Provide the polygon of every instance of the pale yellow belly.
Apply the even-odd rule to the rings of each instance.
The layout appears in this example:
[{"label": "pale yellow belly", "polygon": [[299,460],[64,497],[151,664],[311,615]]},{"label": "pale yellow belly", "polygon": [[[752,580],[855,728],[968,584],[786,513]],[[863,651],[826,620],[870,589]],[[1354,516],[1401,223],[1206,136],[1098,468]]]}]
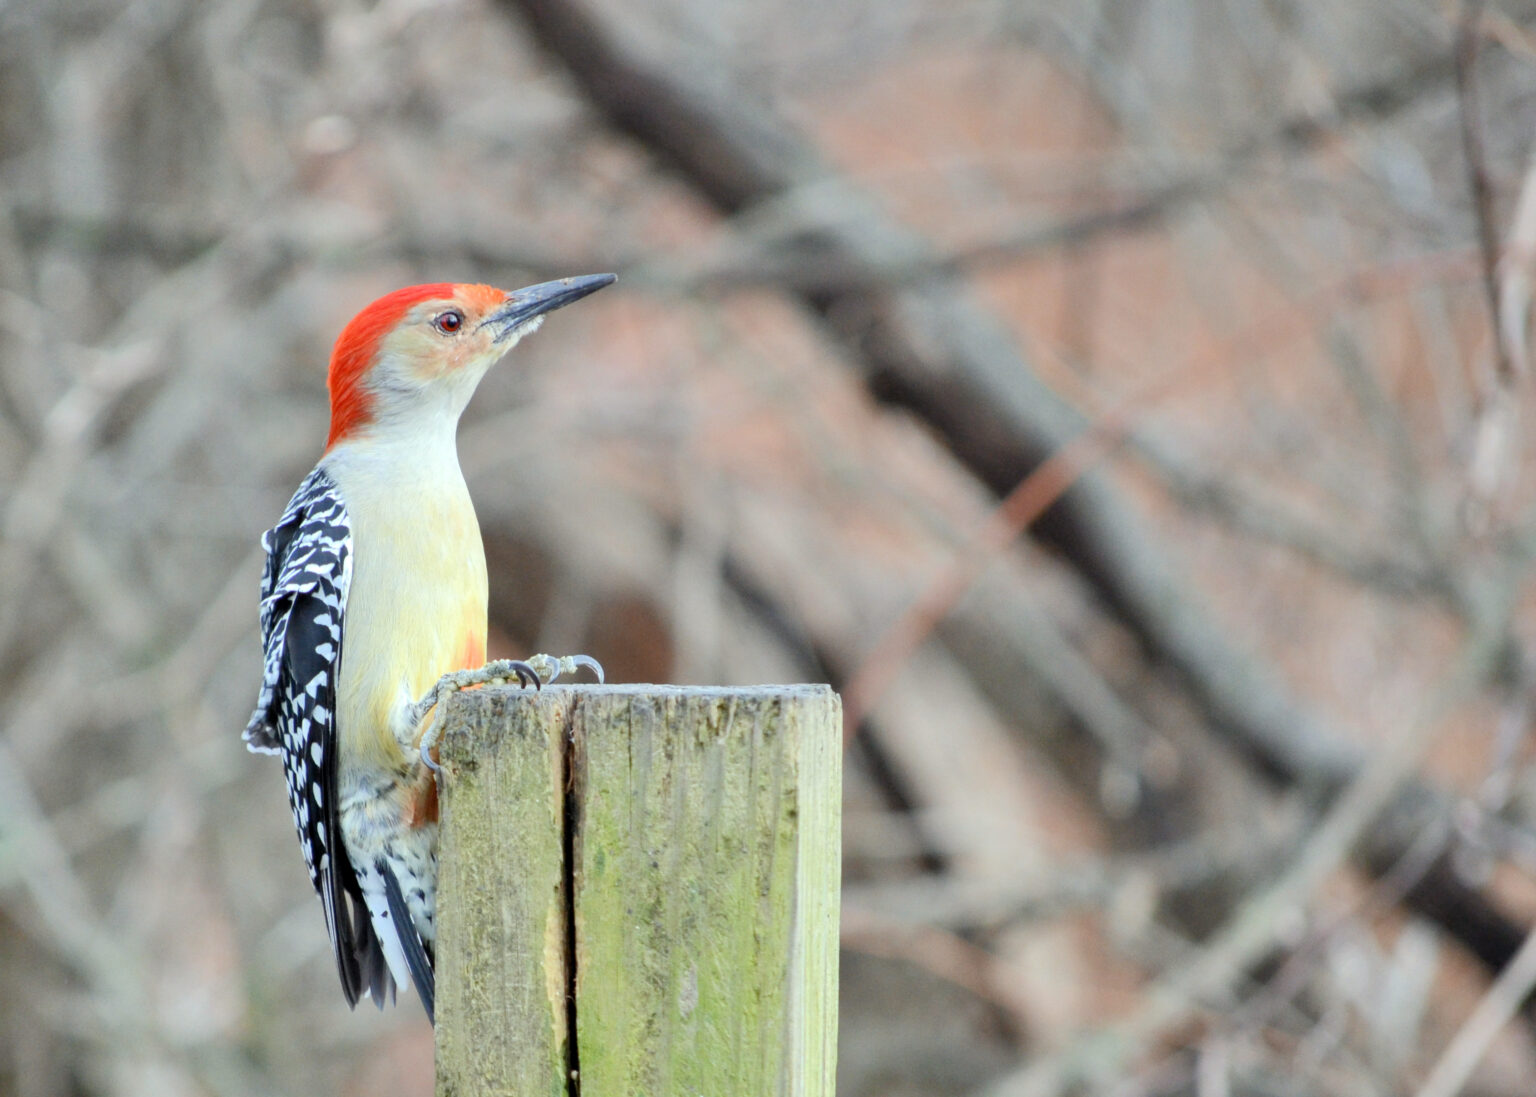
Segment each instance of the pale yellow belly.
[{"label": "pale yellow belly", "polygon": [[405,713],[443,674],[484,663],[487,625],[487,586],[484,554],[477,522],[466,496],[460,506],[408,508],[406,519],[377,528],[368,521],[353,520],[353,575],[345,613],[337,715],[343,767],[406,772],[415,762],[408,755],[417,732]]}]

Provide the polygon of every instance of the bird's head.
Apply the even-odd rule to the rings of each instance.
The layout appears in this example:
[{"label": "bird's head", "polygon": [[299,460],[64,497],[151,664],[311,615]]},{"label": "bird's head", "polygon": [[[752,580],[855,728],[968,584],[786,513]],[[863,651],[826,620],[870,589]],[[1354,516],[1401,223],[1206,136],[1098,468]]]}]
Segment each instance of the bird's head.
[{"label": "bird's head", "polygon": [[440,283],[407,287],[383,296],[359,312],[340,334],[333,351],[327,380],[331,398],[331,426],[327,446],[382,427],[455,423],[484,374],[524,336],[537,329],[546,314],[616,281],[613,274],[597,274],[552,281],[509,292],[485,285]]}]

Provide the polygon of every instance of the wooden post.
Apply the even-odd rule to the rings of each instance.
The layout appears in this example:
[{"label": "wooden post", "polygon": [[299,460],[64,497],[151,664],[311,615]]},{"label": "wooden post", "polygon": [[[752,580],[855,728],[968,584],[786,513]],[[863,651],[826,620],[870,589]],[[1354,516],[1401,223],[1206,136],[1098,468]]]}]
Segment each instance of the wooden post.
[{"label": "wooden post", "polygon": [[437,962],[437,1091],[440,1097],[531,1095],[598,1097],[832,1097],[835,1062],[841,779],[841,715],[837,696],[822,685],[728,689],[620,686],[544,689],[540,694],[496,687],[453,697],[440,747],[443,766]]},{"label": "wooden post", "polygon": [[564,860],[565,731],[574,705],[571,691],[548,690],[534,701],[499,688],[455,695],[439,750],[444,770],[440,779],[441,834],[439,859],[436,1028],[437,1090],[442,1097],[472,1097],[483,1094],[564,1095],[567,1058],[567,875]]}]

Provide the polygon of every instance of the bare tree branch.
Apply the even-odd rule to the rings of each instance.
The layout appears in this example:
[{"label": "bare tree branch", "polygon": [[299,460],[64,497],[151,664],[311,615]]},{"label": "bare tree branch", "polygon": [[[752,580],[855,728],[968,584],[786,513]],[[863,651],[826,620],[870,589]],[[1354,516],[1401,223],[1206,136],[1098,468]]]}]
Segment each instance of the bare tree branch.
[{"label": "bare tree branch", "polygon": [[[830,254],[840,266],[884,268],[929,261],[931,250],[836,176],[813,150],[741,96],[689,87],[678,66],[623,43],[580,4],[564,0],[506,0],[548,50],[560,57],[590,100],[618,129],[637,138],[725,214],[797,194],[815,194],[815,207],[804,210],[805,255]],[[1000,495],[1083,430],[1083,418],[1033,374],[1007,330],[956,284],[936,277],[916,293],[824,290],[800,298],[841,342],[876,397],[921,417],[978,479]],[[1338,789],[1358,775],[1365,757],[1214,624],[1144,523],[1104,476],[1085,474],[1033,527],[1035,534],[1074,564],[1159,661],[1176,668],[1212,721],[1274,779],[1312,789]],[[1345,97],[1349,113],[1391,113],[1413,100],[1424,74]],[[1433,884],[1455,898],[1439,902],[1429,894],[1428,909],[1489,909],[1456,880],[1436,877]],[[1310,141],[1328,131],[1316,119],[1286,122],[1278,131],[1286,141]],[[1446,71],[1451,59],[1438,56],[1425,63],[1436,72]],[[1425,902],[1427,884],[1409,898]]]}]

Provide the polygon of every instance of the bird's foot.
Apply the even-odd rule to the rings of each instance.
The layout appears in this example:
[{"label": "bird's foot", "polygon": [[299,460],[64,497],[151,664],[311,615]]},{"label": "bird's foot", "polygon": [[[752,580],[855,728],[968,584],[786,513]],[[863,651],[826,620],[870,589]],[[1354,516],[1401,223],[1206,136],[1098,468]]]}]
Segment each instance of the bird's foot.
[{"label": "bird's foot", "polygon": [[508,681],[515,677],[521,686],[541,686],[543,681],[538,669],[526,662],[515,660],[496,660],[477,668],[460,670],[443,675],[425,695],[413,705],[410,715],[410,724],[419,725],[429,712],[450,694],[460,690],[490,683]]},{"label": "bird's foot", "polygon": [[413,723],[419,725],[429,711],[436,709],[432,723],[420,739],[419,754],[422,761],[434,774],[441,768],[431,754],[441,734],[442,714],[440,702],[453,692],[482,685],[507,683],[515,677],[522,689],[532,684],[536,689],[553,682],[563,674],[575,675],[580,667],[586,667],[592,671],[600,684],[604,679],[603,669],[595,659],[586,655],[555,657],[540,653],[532,656],[527,660],[494,660],[479,668],[453,672],[445,675],[414,705],[412,711]]},{"label": "bird's foot", "polygon": [[476,686],[509,681],[515,678],[521,687],[533,686],[541,689],[542,680],[538,671],[527,662],[516,660],[495,660],[478,668],[462,670],[443,675],[425,695],[411,707],[411,726],[419,726],[429,712],[435,713],[432,722],[420,738],[419,754],[422,761],[431,771],[437,772],[440,768],[431,754],[441,733],[443,709],[441,703],[449,695],[460,690]]}]

